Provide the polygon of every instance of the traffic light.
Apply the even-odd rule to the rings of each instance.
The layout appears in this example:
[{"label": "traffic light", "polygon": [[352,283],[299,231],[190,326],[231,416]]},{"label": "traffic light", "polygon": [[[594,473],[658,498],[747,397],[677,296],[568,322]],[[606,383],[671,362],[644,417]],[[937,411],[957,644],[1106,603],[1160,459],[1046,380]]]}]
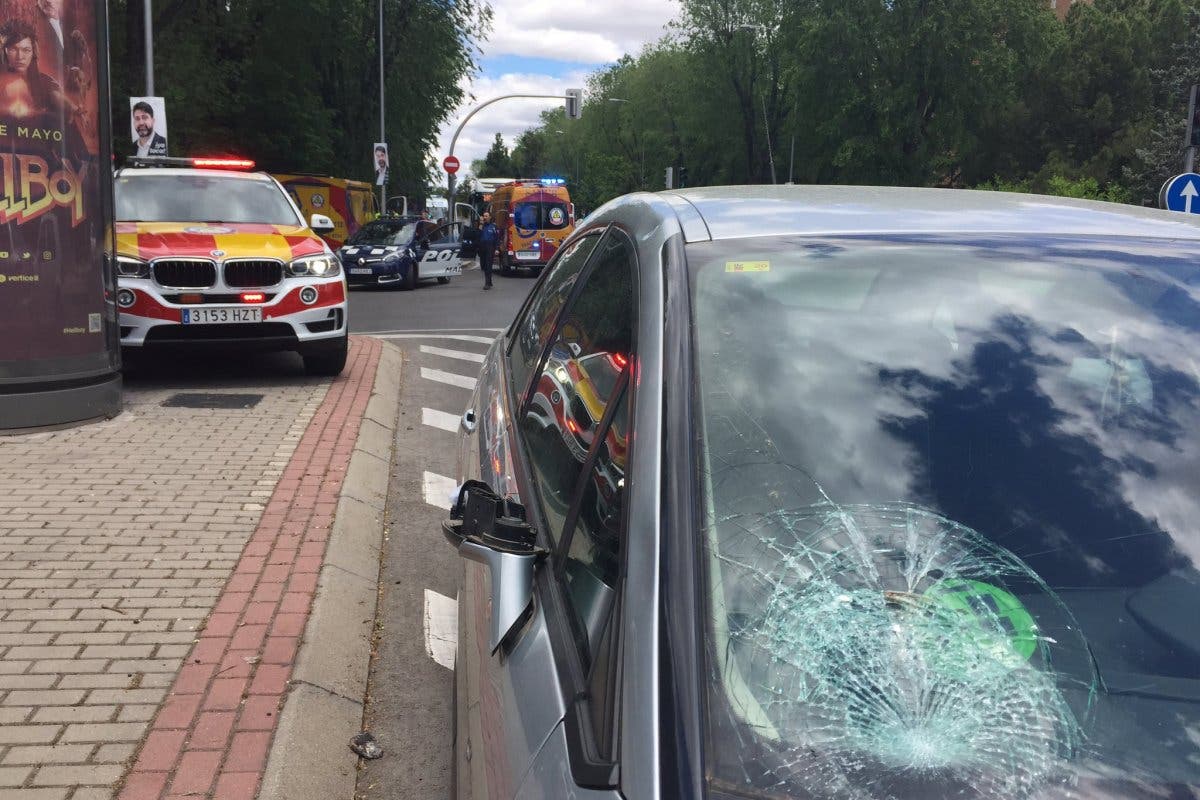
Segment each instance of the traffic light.
[{"label": "traffic light", "polygon": [[670,189],[674,188],[673,183],[673,167],[665,167],[664,182],[665,189]]},{"label": "traffic light", "polygon": [[678,169],[678,188],[686,188],[687,184],[687,180],[688,170],[686,166],[680,166]]},{"label": "traffic light", "polygon": [[569,119],[579,119],[582,115],[582,96],[583,90],[579,88],[566,89],[565,97],[566,103],[566,117]]}]

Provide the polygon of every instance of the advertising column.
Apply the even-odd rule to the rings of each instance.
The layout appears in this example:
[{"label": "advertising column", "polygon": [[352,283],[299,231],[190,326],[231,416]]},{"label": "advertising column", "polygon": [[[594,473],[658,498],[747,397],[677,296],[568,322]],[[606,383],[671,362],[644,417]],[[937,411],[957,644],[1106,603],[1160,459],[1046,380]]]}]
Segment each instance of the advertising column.
[{"label": "advertising column", "polygon": [[112,181],[106,3],[102,0],[0,0],[0,431],[54,425],[117,415],[120,410],[119,340],[112,261]]}]

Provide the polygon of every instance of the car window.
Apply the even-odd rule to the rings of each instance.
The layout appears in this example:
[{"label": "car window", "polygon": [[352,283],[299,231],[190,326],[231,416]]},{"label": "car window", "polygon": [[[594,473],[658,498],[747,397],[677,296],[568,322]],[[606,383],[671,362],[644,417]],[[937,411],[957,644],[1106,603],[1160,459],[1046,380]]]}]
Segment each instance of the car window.
[{"label": "car window", "polygon": [[[583,666],[588,676],[590,714],[593,732],[602,756],[608,757],[614,705],[612,701],[613,661],[616,653],[614,627],[624,544],[623,503],[628,450],[628,382],[622,388],[607,426],[596,434],[599,441],[595,456],[585,474],[573,533],[564,539],[555,560],[572,614],[573,631]],[[614,353],[603,357],[623,369],[627,361]]]},{"label": "car window", "polygon": [[603,238],[586,282],[560,321],[528,402],[521,411],[520,426],[549,538],[558,541],[588,453],[612,396],[602,394],[591,372],[601,372],[589,357],[604,354],[620,363],[629,357],[633,334],[633,249],[627,238],[618,234]]},{"label": "car window", "polygon": [[708,765],[713,786],[745,786],[745,796],[1046,798],[1168,796],[1174,786],[1200,786],[1200,624],[1200,366],[1200,249],[1194,243],[998,234],[955,241],[932,237],[830,239],[776,237],[690,244],[698,483],[703,523],[695,546],[705,555]]},{"label": "car window", "polygon": [[513,223],[518,229],[527,230],[532,230],[540,228],[540,205],[536,202],[526,202],[517,204],[513,212]]},{"label": "car window", "polygon": [[391,220],[375,220],[362,227],[350,238],[349,243],[353,245],[369,245],[400,246],[408,244],[413,238],[416,230],[416,223]]},{"label": "car window", "polygon": [[555,230],[560,230],[568,227],[570,220],[568,206],[566,202],[544,202],[542,205],[542,227],[546,229]]},{"label": "car window", "polygon": [[591,236],[580,239],[560,253],[556,262],[527,305],[523,316],[514,331],[508,359],[513,390],[523,395],[528,379],[549,340],[559,311],[569,297],[575,281],[585,265],[600,236]]},{"label": "car window", "polygon": [[286,195],[273,181],[202,174],[168,175],[138,173],[119,177],[115,184],[116,218],[120,221],[202,223],[259,223],[294,226],[302,224]]}]

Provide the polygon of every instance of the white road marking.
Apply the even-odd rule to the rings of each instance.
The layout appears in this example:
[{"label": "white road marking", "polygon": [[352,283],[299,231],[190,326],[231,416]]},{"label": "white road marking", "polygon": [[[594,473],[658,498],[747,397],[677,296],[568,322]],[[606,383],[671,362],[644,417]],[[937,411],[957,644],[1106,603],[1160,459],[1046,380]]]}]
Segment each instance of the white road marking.
[{"label": "white road marking", "polygon": [[421,374],[422,378],[466,389],[474,390],[477,384],[476,378],[424,367],[421,367]]},{"label": "white road marking", "polygon": [[478,363],[483,363],[486,357],[482,354],[448,349],[425,345],[420,345],[420,352],[428,354]]},{"label": "white road marking", "polygon": [[385,334],[373,334],[376,338],[389,339],[413,339],[432,338],[449,339],[461,341],[475,342],[490,345],[494,341],[495,337],[490,338],[486,337],[457,334],[435,333],[405,333],[401,334],[391,333]]},{"label": "white road marking", "polygon": [[447,511],[450,509],[452,498],[458,487],[454,479],[427,471],[423,473],[423,494],[425,502],[430,505]]},{"label": "white road marking", "polygon": [[458,432],[460,425],[460,417],[453,414],[430,408],[422,408],[422,424],[451,432]]},{"label": "white road marking", "polygon": [[458,615],[457,600],[426,588],[424,592],[424,626],[425,648],[428,655],[439,664],[448,669],[454,668],[457,641]]}]

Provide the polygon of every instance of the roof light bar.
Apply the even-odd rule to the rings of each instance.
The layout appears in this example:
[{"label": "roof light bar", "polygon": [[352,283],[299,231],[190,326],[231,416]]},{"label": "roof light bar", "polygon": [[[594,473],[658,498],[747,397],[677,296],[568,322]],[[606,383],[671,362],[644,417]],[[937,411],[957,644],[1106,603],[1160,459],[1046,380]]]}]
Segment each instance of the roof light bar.
[{"label": "roof light bar", "polygon": [[209,158],[194,158],[190,160],[194,167],[199,168],[240,169],[248,170],[253,169],[255,165],[255,161],[249,159],[227,158]]}]

